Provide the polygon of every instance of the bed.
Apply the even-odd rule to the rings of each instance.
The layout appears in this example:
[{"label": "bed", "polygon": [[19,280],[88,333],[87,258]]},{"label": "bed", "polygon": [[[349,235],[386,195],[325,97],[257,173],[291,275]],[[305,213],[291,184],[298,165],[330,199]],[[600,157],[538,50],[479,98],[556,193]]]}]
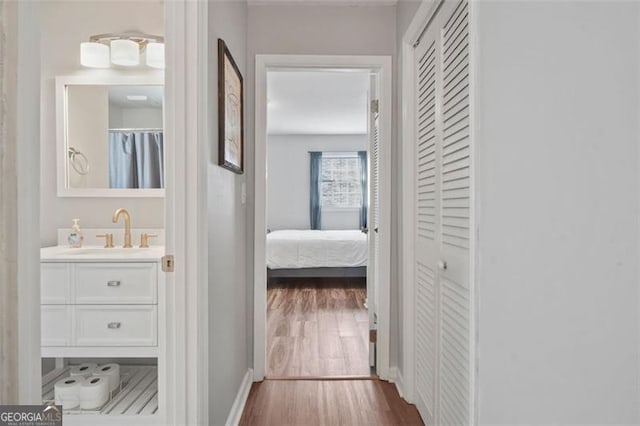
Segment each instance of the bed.
[{"label": "bed", "polygon": [[367,236],[359,230],[278,230],[267,233],[266,251],[268,274],[268,278],[285,277],[361,277],[366,276],[366,268],[368,257],[368,249]]}]

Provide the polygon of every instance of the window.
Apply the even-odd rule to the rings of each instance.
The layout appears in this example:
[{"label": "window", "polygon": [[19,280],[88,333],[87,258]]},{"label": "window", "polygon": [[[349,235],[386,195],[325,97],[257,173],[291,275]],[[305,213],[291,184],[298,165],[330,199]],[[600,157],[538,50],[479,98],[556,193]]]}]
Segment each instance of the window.
[{"label": "window", "polygon": [[339,155],[323,154],[321,162],[320,191],[322,208],[333,208],[338,209],[347,208],[360,209],[362,201],[361,165],[357,153],[346,155]]}]

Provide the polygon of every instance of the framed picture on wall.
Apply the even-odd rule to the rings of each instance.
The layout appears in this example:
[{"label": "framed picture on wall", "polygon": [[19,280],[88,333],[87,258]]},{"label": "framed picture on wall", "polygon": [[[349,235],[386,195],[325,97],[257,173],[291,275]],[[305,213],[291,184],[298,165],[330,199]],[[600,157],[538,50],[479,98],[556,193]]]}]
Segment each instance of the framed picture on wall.
[{"label": "framed picture on wall", "polygon": [[243,94],[243,78],[230,52],[222,39],[218,39],[218,125],[219,129],[218,156],[218,164],[238,174],[242,174],[244,170],[244,117]]}]

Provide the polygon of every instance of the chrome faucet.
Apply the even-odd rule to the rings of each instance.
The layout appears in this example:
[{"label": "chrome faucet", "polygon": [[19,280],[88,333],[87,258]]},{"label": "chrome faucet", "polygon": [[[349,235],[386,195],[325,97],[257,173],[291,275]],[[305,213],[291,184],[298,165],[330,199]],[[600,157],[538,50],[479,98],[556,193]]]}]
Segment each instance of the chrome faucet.
[{"label": "chrome faucet", "polygon": [[132,248],[131,239],[132,239],[131,234],[130,215],[128,211],[123,208],[118,208],[114,213],[112,220],[113,223],[117,223],[120,215],[124,215],[124,227],[125,225],[124,234],[124,241],[123,248]]}]

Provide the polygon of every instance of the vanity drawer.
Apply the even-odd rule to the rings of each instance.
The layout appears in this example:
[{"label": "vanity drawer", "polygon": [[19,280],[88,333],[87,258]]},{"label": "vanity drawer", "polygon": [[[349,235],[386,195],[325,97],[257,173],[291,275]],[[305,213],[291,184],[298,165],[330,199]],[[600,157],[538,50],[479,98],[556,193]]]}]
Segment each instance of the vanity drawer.
[{"label": "vanity drawer", "polygon": [[63,305],[70,302],[70,265],[65,263],[41,263],[41,303],[46,305],[57,304]]},{"label": "vanity drawer", "polygon": [[74,281],[75,304],[157,304],[157,263],[89,263],[83,264],[79,263],[75,265]]},{"label": "vanity drawer", "polygon": [[41,305],[41,346],[66,346],[70,345],[71,339],[71,307],[66,305]]},{"label": "vanity drawer", "polygon": [[157,342],[157,307],[153,305],[141,305],[119,306],[110,305],[98,306],[86,306],[76,305],[75,310],[75,346],[155,346]]}]

